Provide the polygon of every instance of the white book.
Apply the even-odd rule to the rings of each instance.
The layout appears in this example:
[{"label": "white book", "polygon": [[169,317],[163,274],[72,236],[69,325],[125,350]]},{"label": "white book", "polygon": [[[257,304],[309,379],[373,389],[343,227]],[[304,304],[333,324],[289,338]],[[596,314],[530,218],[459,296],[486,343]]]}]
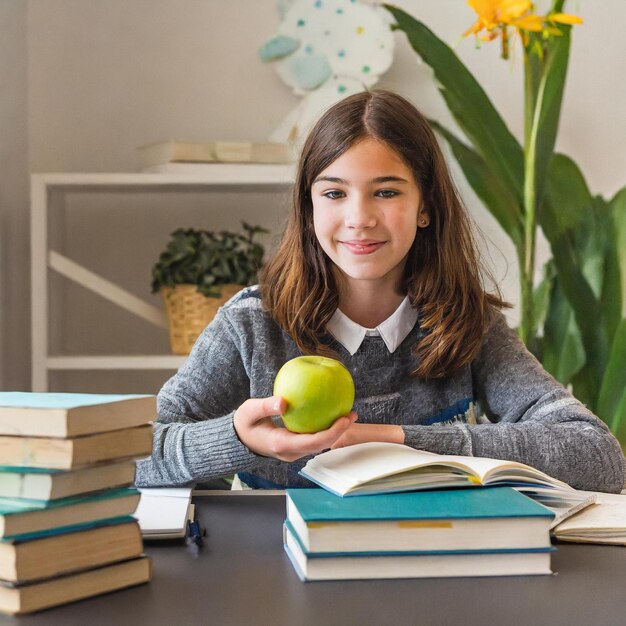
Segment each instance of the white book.
[{"label": "white book", "polygon": [[192,488],[140,488],[141,495],[140,502],[134,515],[137,519],[144,539],[167,539],[184,538],[187,530],[187,521],[193,518],[193,506],[191,502]]}]

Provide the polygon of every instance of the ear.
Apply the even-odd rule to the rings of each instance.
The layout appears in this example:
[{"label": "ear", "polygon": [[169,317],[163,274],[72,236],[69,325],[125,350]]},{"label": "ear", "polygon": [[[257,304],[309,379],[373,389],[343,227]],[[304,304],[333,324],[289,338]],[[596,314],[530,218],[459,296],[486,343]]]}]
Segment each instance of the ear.
[{"label": "ear", "polygon": [[426,228],[430,223],[430,218],[429,214],[425,209],[421,209],[419,213],[418,214],[418,227],[421,228]]}]

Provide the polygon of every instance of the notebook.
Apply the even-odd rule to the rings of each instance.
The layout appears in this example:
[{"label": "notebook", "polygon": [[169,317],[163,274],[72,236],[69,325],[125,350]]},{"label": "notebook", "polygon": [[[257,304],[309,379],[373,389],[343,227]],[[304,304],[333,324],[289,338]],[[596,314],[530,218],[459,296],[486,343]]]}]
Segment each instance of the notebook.
[{"label": "notebook", "polygon": [[140,488],[141,497],[135,515],[139,523],[142,535],[145,540],[172,539],[184,538],[187,530],[187,521],[193,518],[194,507],[191,502],[192,488]]}]

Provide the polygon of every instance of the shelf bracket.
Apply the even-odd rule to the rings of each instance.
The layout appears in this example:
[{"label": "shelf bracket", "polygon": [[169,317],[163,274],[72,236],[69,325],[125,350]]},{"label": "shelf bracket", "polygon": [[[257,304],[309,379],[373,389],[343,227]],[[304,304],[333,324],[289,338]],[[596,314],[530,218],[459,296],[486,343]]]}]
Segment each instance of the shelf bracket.
[{"label": "shelf bracket", "polygon": [[48,263],[49,267],[70,280],[95,293],[158,327],[168,329],[168,324],[165,313],[158,308],[147,303],[133,294],[64,256],[50,249],[48,257]]}]

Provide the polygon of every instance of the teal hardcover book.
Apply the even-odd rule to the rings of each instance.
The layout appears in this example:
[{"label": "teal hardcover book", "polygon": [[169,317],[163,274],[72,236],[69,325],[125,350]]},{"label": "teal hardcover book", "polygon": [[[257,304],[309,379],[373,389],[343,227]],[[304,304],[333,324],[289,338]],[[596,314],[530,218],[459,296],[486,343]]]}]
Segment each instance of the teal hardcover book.
[{"label": "teal hardcover book", "polygon": [[15,545],[55,536],[84,532],[103,527],[108,527],[131,523],[137,523],[137,520],[132,516],[127,515],[123,516],[103,519],[67,526],[60,528],[52,528],[18,535],[2,537],[0,539],[0,544]]},{"label": "teal hardcover book", "polygon": [[72,437],[133,427],[152,421],[156,418],[156,397],[151,395],[56,393],[0,392],[0,435],[10,435],[51,437]]},{"label": "teal hardcover book", "polygon": [[429,551],[420,553],[412,552],[381,553],[323,554],[307,552],[302,543],[287,522],[284,526],[284,548],[297,574],[303,581],[324,580],[419,578],[542,575],[551,573],[550,563],[552,548],[548,547],[535,549],[475,550],[439,552]]},{"label": "teal hardcover book", "polygon": [[554,515],[550,510],[509,487],[452,489],[379,494],[347,498],[341,498],[323,489],[287,489],[287,518],[308,552],[366,552],[490,550],[544,548],[550,545],[550,526]]},{"label": "teal hardcover book", "polygon": [[0,539],[0,578],[4,581],[23,583],[44,579],[70,572],[87,569],[140,556],[144,550],[138,522],[131,517],[119,517],[92,523]]},{"label": "teal hardcover book", "polygon": [[49,502],[11,498],[0,498],[0,537],[14,537],[42,531],[79,525],[107,519],[130,515],[136,510],[140,495],[138,490],[131,488],[109,489],[96,494],[64,498]]}]

